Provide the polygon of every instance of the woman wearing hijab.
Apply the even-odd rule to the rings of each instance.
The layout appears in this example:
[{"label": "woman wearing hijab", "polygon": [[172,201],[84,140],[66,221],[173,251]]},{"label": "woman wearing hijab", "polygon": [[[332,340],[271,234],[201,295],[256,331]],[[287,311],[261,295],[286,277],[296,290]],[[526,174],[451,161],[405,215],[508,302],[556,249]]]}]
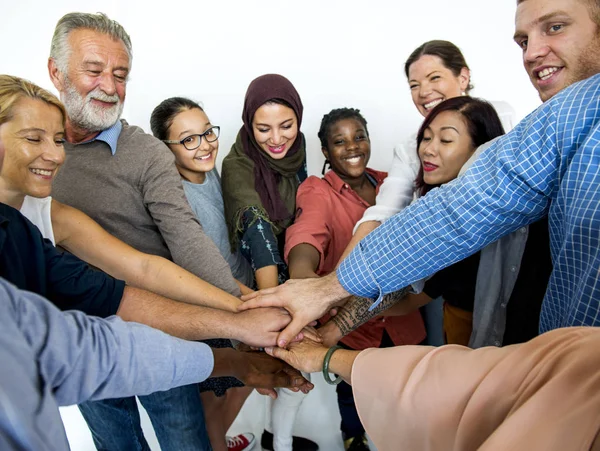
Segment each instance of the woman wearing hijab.
[{"label": "woman wearing hijab", "polygon": [[[302,120],[303,106],[299,94],[289,80],[278,74],[267,74],[257,78],[250,83],[245,98],[242,116],[243,124],[231,149],[222,164],[222,187],[225,211],[232,250],[240,249],[243,255],[250,263],[254,272],[257,288],[262,289],[277,286],[288,278],[287,268],[282,258],[286,229],[292,224],[296,206],[296,194],[299,184],[307,178],[305,140],[300,128]],[[271,433],[265,430],[261,442],[263,449],[278,451],[317,450],[317,445],[309,440],[292,436],[293,425],[304,394],[287,390],[279,390],[271,412]]]}]

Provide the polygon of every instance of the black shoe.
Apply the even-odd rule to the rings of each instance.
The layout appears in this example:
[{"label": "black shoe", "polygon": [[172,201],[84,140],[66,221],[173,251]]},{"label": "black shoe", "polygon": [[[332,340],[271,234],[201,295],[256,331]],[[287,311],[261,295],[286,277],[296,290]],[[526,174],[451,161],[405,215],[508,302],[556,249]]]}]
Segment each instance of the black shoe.
[{"label": "black shoe", "polygon": [[[301,437],[293,436],[293,451],[316,451],[319,449],[318,445],[314,442],[308,439]],[[265,450],[270,451],[274,451],[273,444],[273,434],[265,429],[263,432],[261,439],[261,447]]]},{"label": "black shoe", "polygon": [[344,440],[344,446],[346,451],[370,451],[366,437],[364,435]]}]

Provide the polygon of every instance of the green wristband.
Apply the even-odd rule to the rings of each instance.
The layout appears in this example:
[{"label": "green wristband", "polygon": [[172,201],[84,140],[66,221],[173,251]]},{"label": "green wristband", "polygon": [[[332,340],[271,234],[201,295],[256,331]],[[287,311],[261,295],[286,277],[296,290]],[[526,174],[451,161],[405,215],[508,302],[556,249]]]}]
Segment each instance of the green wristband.
[{"label": "green wristband", "polygon": [[325,381],[330,385],[337,385],[342,381],[342,377],[338,376],[335,380],[332,380],[329,375],[329,364],[332,356],[335,351],[343,348],[337,345],[330,348],[329,349],[326,354],[323,363],[323,367],[322,371]]}]

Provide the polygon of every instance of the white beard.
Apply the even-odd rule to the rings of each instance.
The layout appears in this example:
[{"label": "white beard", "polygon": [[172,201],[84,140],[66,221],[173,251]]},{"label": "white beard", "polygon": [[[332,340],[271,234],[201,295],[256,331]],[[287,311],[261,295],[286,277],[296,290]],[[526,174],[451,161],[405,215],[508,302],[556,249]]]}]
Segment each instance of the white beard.
[{"label": "white beard", "polygon": [[[119,119],[123,110],[123,104],[116,93],[112,95],[108,95],[99,88],[96,88],[84,97],[79,94],[68,78],[65,78],[65,89],[62,94],[62,100],[64,104],[71,123],[76,126],[89,132],[95,132],[104,130],[115,124]],[[107,108],[97,106],[92,103],[93,98],[99,100],[106,102],[116,102],[113,107]]]}]

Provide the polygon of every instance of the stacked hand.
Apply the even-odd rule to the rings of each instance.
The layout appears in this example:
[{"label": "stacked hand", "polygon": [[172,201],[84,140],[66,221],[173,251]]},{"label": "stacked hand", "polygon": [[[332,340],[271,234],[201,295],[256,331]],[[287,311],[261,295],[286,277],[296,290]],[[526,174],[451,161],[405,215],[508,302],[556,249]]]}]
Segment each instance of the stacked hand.
[{"label": "stacked hand", "polygon": [[266,353],[284,361],[293,367],[299,370],[307,373],[320,372],[322,368],[324,359],[327,352],[328,348],[321,343],[306,338],[300,342],[294,342],[289,345],[287,349],[276,347],[268,347],[264,349]]},{"label": "stacked hand", "polygon": [[349,295],[339,284],[335,272],[325,277],[296,280],[289,280],[280,286],[259,291],[242,297],[245,302],[238,307],[238,311],[245,311],[259,307],[279,307],[285,309],[291,316],[291,321],[279,335],[277,339],[277,345],[283,347],[292,342],[300,333],[305,326],[322,316],[333,306],[343,304],[339,301]]},{"label": "stacked hand", "polygon": [[246,385],[251,387],[267,389],[277,387],[283,387],[302,391],[307,394],[314,386],[302,376],[300,372],[282,361],[267,355],[261,352],[245,352],[240,354],[240,361],[236,366],[236,372],[235,376]]}]

